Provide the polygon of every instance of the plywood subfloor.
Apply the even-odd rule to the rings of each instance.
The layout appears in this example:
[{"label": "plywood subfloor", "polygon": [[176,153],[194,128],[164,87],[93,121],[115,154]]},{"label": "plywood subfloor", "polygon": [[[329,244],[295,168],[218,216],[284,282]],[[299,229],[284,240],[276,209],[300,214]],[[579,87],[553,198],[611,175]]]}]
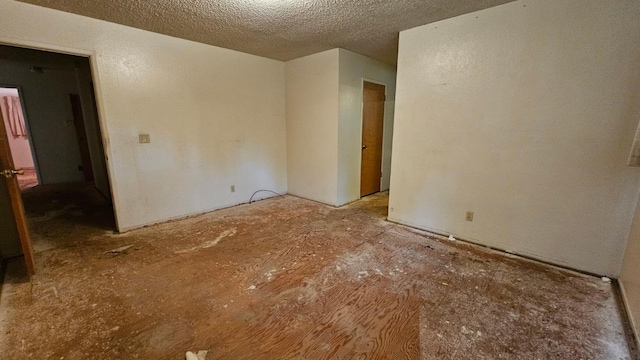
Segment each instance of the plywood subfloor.
[{"label": "plywood subfloor", "polygon": [[[45,213],[32,220],[35,241],[48,243],[36,255],[38,274],[30,285],[12,274],[4,283],[0,300],[0,350],[3,359],[45,358],[58,359],[183,359],[185,351],[209,349],[209,359],[629,359],[629,355],[611,286],[597,279],[442,238],[386,222],[387,197],[382,193],[338,209],[289,196],[271,199],[119,235],[98,226],[84,226],[82,220],[97,213],[74,205],[65,211],[43,208]],[[135,245],[118,257],[104,252],[127,245]]]}]

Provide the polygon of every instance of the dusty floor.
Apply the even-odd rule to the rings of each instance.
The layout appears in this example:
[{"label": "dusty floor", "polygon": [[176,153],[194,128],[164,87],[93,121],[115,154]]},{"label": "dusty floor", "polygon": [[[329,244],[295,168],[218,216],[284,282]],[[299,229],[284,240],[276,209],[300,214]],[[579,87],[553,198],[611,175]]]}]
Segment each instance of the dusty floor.
[{"label": "dusty floor", "polygon": [[[96,197],[83,201],[77,188],[71,195],[60,192],[52,203],[44,193],[26,194],[39,272],[30,284],[15,273],[17,262],[11,265],[0,296],[0,358],[6,359],[183,359],[186,350],[210,349],[208,359],[321,359],[325,358],[490,359],[628,359],[629,355],[611,285],[597,279],[435,236],[386,222],[387,197],[381,193],[339,209],[292,197],[276,198],[118,235],[112,233],[108,207]],[[135,245],[118,257],[104,252],[127,245]]]}]

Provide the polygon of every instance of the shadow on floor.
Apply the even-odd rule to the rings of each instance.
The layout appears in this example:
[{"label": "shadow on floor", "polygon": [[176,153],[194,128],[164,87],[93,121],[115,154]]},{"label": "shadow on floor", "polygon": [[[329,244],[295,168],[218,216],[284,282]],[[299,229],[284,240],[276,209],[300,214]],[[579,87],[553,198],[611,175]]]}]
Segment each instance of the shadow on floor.
[{"label": "shadow on floor", "polygon": [[6,260],[5,266],[0,273],[0,280],[2,280],[1,284],[17,284],[28,283],[30,279],[28,273],[24,259],[21,255],[17,257]]},{"label": "shadow on floor", "polygon": [[73,183],[71,184],[42,185],[23,191],[23,200],[28,221],[31,238],[36,252],[53,248],[72,246],[84,241],[93,234],[108,231],[116,231],[115,220],[111,202],[98,192],[91,183]]}]

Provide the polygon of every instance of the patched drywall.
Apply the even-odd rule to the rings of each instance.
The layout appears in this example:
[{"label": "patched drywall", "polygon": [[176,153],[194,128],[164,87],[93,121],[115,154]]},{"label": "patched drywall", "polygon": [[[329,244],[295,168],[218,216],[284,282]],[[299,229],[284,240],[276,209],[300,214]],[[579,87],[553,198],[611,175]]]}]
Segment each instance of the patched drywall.
[{"label": "patched drywall", "polygon": [[338,153],[338,122],[339,90],[338,86],[339,72],[339,49],[331,50],[286,62],[287,155],[288,163],[288,179],[289,193],[295,195],[332,205],[337,205]]},{"label": "patched drywall", "polygon": [[[100,119],[105,138],[105,153],[107,158],[118,225],[121,230],[246,202],[256,190],[267,189],[283,193],[287,191],[285,116],[284,63],[53,10],[11,1],[0,1],[0,40],[5,43],[57,50],[80,55],[91,55]],[[150,134],[151,144],[138,144],[139,133]],[[235,192],[231,192],[230,186],[235,184]],[[257,198],[269,195],[262,193]]]},{"label": "patched drywall", "polygon": [[[581,270],[617,277],[640,188],[640,170],[626,165],[640,113],[640,3],[636,1],[567,0],[563,1],[542,0],[538,1],[519,1],[402,32],[400,40],[389,219],[424,229],[429,229]],[[465,221],[465,211],[475,211],[473,222]]]},{"label": "patched drywall", "polygon": [[383,153],[381,191],[388,190],[390,175],[394,109],[395,101],[396,71],[394,67],[373,59],[340,48],[339,73],[339,94],[338,165],[338,204],[340,205],[360,199],[362,128],[363,93],[363,80],[386,85],[386,92],[384,122]]}]

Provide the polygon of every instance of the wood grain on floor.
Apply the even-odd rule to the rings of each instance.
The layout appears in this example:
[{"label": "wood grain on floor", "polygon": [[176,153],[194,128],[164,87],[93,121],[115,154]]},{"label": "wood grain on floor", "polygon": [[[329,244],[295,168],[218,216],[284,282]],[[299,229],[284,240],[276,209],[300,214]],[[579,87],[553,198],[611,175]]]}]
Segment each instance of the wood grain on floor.
[{"label": "wood grain on floor", "polygon": [[[387,195],[378,194],[338,209],[294,197],[276,198],[121,234],[83,223],[100,224],[96,216],[109,217],[109,209],[90,203],[55,205],[66,210],[32,204],[39,210],[31,222],[34,241],[49,244],[36,254],[38,272],[31,285],[14,276],[5,281],[0,299],[1,352],[6,359],[39,358],[66,359],[182,359],[186,350],[210,350],[206,359],[628,359],[629,355],[611,286],[594,278],[477,247],[386,222]],[[118,256],[104,252],[127,245],[135,245]]]}]

